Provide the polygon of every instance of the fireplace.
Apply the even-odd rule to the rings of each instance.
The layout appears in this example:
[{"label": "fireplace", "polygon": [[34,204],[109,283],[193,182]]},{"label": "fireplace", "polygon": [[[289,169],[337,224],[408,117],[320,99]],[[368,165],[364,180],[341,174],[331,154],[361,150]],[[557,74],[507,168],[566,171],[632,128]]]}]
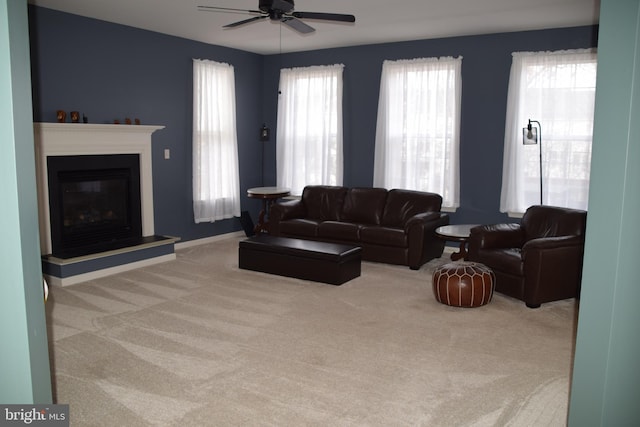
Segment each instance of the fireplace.
[{"label": "fireplace", "polygon": [[174,244],[179,238],[155,235],[154,230],[152,155],[152,134],[165,126],[64,123],[34,123],[39,226],[43,273],[50,286],[65,286],[175,259]]},{"label": "fireplace", "polygon": [[52,256],[64,259],[108,251],[138,244],[142,237],[139,155],[135,154],[53,156],[47,157],[47,168],[49,187],[49,203],[51,230]]},{"label": "fireplace", "polygon": [[[165,126],[64,123],[34,123],[34,138],[37,163],[36,167],[41,251],[42,255],[52,255],[54,248],[53,240],[59,240],[62,236],[53,236],[57,233],[64,234],[80,228],[81,223],[77,221],[76,226],[72,229],[53,231],[52,221],[64,221],[64,212],[50,196],[58,194],[62,190],[51,190],[50,186],[57,178],[58,172],[52,173],[48,170],[52,166],[63,171],[63,179],[72,182],[64,184],[68,198],[75,197],[79,191],[91,197],[98,197],[90,187],[94,186],[117,188],[129,187],[139,201],[134,202],[130,199],[121,203],[118,209],[122,209],[122,203],[130,203],[132,211],[126,215],[126,220],[140,216],[141,225],[130,225],[137,235],[147,238],[155,235],[154,226],[152,162],[152,134]],[[119,177],[103,180],[97,176],[107,169],[132,169],[133,176],[125,178]],[[103,225],[107,223],[112,232],[116,228],[120,229],[117,234],[130,227],[123,224],[124,218],[106,220],[109,215],[108,211],[101,214]],[[129,164],[109,164],[104,161],[110,159],[118,163],[123,159],[123,155],[129,158]],[[76,239],[83,240],[83,236],[74,236],[69,239],[75,242],[71,246],[82,246]],[[82,171],[79,176],[73,177],[73,173],[68,174],[63,170]],[[90,236],[97,236],[102,230],[89,231]],[[60,248],[56,242],[55,252],[59,252]],[[89,181],[78,186],[78,181]],[[50,210],[53,202],[55,214]],[[62,161],[62,167],[57,166],[58,161]]]}]

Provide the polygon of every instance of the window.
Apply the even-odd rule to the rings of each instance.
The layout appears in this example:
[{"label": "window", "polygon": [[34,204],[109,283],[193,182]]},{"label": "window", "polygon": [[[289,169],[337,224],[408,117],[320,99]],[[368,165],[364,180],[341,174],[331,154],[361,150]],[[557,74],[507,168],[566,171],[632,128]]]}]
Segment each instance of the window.
[{"label": "window", "polygon": [[204,60],[193,60],[193,183],[194,217],[196,223],[213,221],[240,215],[240,200],[235,107],[235,88],[234,69],[231,65]]},{"label": "window", "polygon": [[[505,131],[503,176],[500,211],[511,213],[522,213],[531,205],[540,204],[540,155],[542,159],[543,204],[587,210],[588,200],[597,62],[595,50],[578,50],[534,53],[530,52],[513,53],[510,77]],[[522,145],[523,129],[530,119],[540,122],[542,142],[537,145]]]},{"label": "window", "polygon": [[280,77],[280,93],[278,103],[277,132],[277,185],[291,189],[291,194],[300,195],[305,185],[342,185],[343,174],[342,133],[342,77],[343,65],[334,65],[287,69],[282,69]]},{"label": "window", "polygon": [[456,209],[459,205],[459,139],[461,92],[461,72],[462,58],[445,57],[395,61],[384,61],[382,70],[375,147],[374,186],[386,188],[400,188],[438,193],[443,197],[443,208]]}]

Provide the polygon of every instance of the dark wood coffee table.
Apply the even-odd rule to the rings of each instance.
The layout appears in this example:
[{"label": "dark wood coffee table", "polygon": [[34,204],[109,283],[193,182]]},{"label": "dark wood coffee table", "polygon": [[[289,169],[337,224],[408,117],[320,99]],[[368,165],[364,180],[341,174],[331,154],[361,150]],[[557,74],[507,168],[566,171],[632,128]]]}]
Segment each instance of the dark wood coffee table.
[{"label": "dark wood coffee table", "polygon": [[460,242],[460,247],[458,252],[451,254],[451,260],[456,261],[460,259],[466,260],[467,254],[466,245],[470,235],[470,229],[478,225],[479,224],[459,224],[453,225],[442,226],[436,229],[435,232],[436,236],[444,240],[451,241]]}]

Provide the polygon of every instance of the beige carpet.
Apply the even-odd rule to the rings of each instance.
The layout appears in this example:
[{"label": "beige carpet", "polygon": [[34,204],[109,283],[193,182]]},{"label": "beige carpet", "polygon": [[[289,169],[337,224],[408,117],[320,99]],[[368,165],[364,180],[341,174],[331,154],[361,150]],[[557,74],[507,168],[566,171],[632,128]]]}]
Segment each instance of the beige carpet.
[{"label": "beige carpet", "polygon": [[434,260],[417,272],[405,267],[363,262],[362,276],[339,287],[241,270],[237,266],[237,239],[233,238],[178,251],[177,260],[67,287],[53,289],[47,306],[55,400],[70,405],[71,425],[80,426],[471,426],[565,426],[577,307],[574,300],[545,304],[538,310],[527,309],[523,303],[498,294],[484,307],[469,309],[452,308],[435,302],[431,288],[432,269],[448,259]]}]

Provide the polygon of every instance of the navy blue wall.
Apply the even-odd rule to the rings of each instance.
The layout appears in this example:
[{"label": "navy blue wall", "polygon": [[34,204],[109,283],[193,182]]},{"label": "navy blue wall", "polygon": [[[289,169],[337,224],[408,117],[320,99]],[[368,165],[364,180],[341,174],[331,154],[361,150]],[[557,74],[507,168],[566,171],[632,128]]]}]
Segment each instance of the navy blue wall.
[{"label": "navy blue wall", "polygon": [[[56,110],[76,110],[87,116],[90,123],[113,123],[114,119],[140,118],[142,124],[167,126],[153,134],[153,160],[155,227],[156,234],[175,236],[190,240],[241,230],[239,220],[234,219],[204,224],[194,224],[192,206],[191,140],[192,124],[192,58],[209,59],[233,65],[235,70],[237,105],[237,119],[242,199],[242,209],[250,211],[255,216],[260,206],[259,202],[245,197],[246,189],[261,185],[261,146],[257,136],[262,122],[260,99],[263,56],[238,50],[215,46],[37,7],[29,7],[31,41],[34,121],[56,122]],[[164,149],[170,149],[171,159],[163,160]]]},{"label": "navy blue wall", "polygon": [[[505,214],[499,213],[507,94],[512,52],[558,50],[597,47],[597,28],[589,26],[573,28],[462,37],[341,48],[267,56],[265,62],[264,85],[264,118],[269,123],[276,123],[277,91],[280,68],[344,63],[344,186],[371,186],[373,181],[374,144],[380,78],[383,60],[408,59],[422,57],[463,56],[460,158],[461,174],[461,206],[451,217],[451,223],[492,223],[508,220]],[[275,183],[275,145],[273,137],[269,147],[267,184]]]},{"label": "navy blue wall", "polygon": [[[111,123],[115,118],[138,117],[145,124],[166,125],[165,129],[153,133],[153,160],[156,233],[191,240],[242,229],[236,219],[207,224],[194,224],[192,211],[191,168],[192,57],[232,63],[236,74],[237,114],[242,201],[242,209],[250,211],[255,221],[259,203],[245,197],[247,187],[275,184],[275,143],[279,68],[344,63],[344,183],[348,186],[371,186],[373,179],[373,159],[379,84],[382,62],[386,59],[463,55],[463,80],[461,134],[461,207],[452,217],[452,222],[491,223],[507,219],[499,210],[506,97],[512,52],[581,48],[597,46],[597,28],[589,27],[450,38],[364,46],[265,56],[197,42],[36,7],[30,7],[34,105],[34,121],[55,122],[55,110],[77,110],[87,115],[91,123]],[[264,121],[272,128],[271,140],[265,143],[258,142],[258,129]],[[163,160],[164,148],[171,149],[171,160]],[[265,151],[264,180],[261,155],[262,147]]]}]

